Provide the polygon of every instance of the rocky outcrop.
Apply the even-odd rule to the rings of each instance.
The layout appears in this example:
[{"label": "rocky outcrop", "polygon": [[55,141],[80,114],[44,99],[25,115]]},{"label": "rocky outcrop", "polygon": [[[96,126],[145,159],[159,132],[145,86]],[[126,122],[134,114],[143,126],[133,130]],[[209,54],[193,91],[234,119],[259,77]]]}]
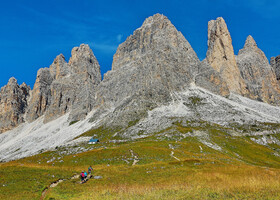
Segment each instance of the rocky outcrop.
[{"label": "rocky outcrop", "polygon": [[236,58],[238,66],[240,70],[242,78],[244,79],[249,92],[249,97],[255,99],[268,103],[273,104],[280,104],[280,90],[279,85],[276,79],[275,71],[270,65],[263,51],[260,50],[252,36],[248,36],[244,46],[239,52]]},{"label": "rocky outcrop", "polygon": [[209,65],[200,62],[196,54],[189,43],[184,37],[172,24],[165,16],[158,14],[146,19],[141,27],[134,31],[133,35],[129,36],[124,43],[119,46],[113,59],[112,70],[106,73],[102,82],[99,86],[97,92],[97,107],[102,108],[102,114],[104,109],[113,109],[114,111],[107,119],[107,121],[117,123],[117,125],[126,125],[128,121],[133,122],[140,118],[150,110],[160,105],[166,104],[176,100],[176,92],[186,89],[192,84],[196,84],[202,87],[207,87],[211,90],[213,90],[219,94],[228,94],[227,87],[216,72]]},{"label": "rocky outcrop", "polygon": [[101,81],[100,67],[92,51],[88,45],[83,44],[79,47],[73,48],[71,57],[69,63],[66,62],[64,57],[62,54],[56,57],[52,65],[48,68],[39,69],[38,73],[30,101],[26,117],[28,121],[32,121],[43,115],[44,115],[44,121],[47,122],[52,120],[62,115],[71,110],[70,117],[70,121],[78,120],[82,118],[92,109],[94,102],[94,92],[96,87]]},{"label": "rocky outcrop", "polygon": [[198,73],[194,75],[195,79],[195,85],[199,86],[208,90],[214,93],[225,97],[228,96],[229,96],[230,93],[229,88],[226,82],[227,81],[224,81],[220,74],[215,70],[204,60],[201,63],[198,67]]},{"label": "rocky outcrop", "polygon": [[100,67],[98,62],[92,51],[88,45],[81,45],[78,49],[78,47],[73,48],[72,52],[72,56],[70,59],[69,63],[72,73],[70,79],[74,81],[73,83],[75,87],[75,91],[74,100],[72,106],[72,112],[70,113],[70,117],[72,121],[80,119],[86,116],[87,113],[92,110],[95,103],[95,95],[96,87],[100,84],[101,80],[101,76]]},{"label": "rocky outcrop", "polygon": [[30,87],[28,86],[24,83],[20,85],[19,86],[16,79],[12,77],[9,81],[7,85],[1,88],[0,95],[0,133],[1,133],[14,128],[24,121],[24,115],[27,105],[27,100],[29,96]]},{"label": "rocky outcrop", "polygon": [[49,70],[53,80],[49,86],[50,102],[47,109],[45,113],[45,122],[50,121],[58,116],[64,115],[65,113],[69,111],[72,105],[75,91],[74,88],[74,81],[70,79],[71,75],[71,70],[63,55],[58,55],[60,56],[57,56],[53,63],[50,67]]},{"label": "rocky outcrop", "polygon": [[183,59],[187,62],[186,65],[193,66],[198,65],[199,61],[194,51],[188,42],[184,37],[165,16],[159,14],[155,14],[154,16],[147,18],[144,22],[141,27],[134,31],[133,35],[129,36],[124,43],[119,46],[113,58],[112,70],[118,69],[134,62],[141,59],[145,56],[158,53],[163,54],[160,61],[169,61],[165,54],[169,54],[174,53],[173,57],[177,57],[182,60]]},{"label": "rocky outcrop", "polygon": [[215,20],[209,21],[208,26],[208,49],[206,59],[209,64],[218,72],[219,72],[224,80],[227,84],[230,91],[239,94],[243,95],[247,93],[244,82],[241,77],[240,72],[236,63],[234,52],[232,44],[232,40],[226,24],[223,18],[220,17]]},{"label": "rocky outcrop", "polygon": [[276,57],[272,57],[270,62],[271,64],[271,65],[275,71],[276,75],[276,79],[277,79],[279,83],[280,81],[280,55]]},{"label": "rocky outcrop", "polygon": [[47,68],[42,68],[40,69],[39,69],[33,89],[31,93],[31,97],[29,103],[29,104],[26,115],[26,120],[30,122],[33,121],[44,114],[46,110],[50,104],[51,97],[50,86],[53,80],[49,69]]}]

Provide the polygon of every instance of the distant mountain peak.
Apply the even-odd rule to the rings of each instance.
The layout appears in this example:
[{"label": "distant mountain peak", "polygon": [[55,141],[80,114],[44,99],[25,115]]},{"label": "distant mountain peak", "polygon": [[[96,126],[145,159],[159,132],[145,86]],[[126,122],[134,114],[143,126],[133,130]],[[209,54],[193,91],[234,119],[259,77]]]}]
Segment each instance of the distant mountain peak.
[{"label": "distant mountain peak", "polygon": [[246,40],[243,48],[239,51],[238,56],[236,56],[237,63],[240,70],[243,78],[246,84],[246,86],[249,92],[248,95],[250,98],[259,100],[267,103],[279,105],[280,103],[280,88],[276,78],[276,74],[272,67],[269,63],[267,58],[262,50],[258,48],[257,44],[253,37],[249,35]]},{"label": "distant mountain peak", "polygon": [[17,84],[17,80],[13,77],[11,77],[8,82],[8,85]]},{"label": "distant mountain peak", "polygon": [[162,14],[157,13],[157,14],[154,15],[149,17],[146,19],[145,20],[142,25],[142,27],[143,27],[156,23],[170,22],[171,23],[169,19],[165,16]]},{"label": "distant mountain peak", "polygon": [[184,36],[181,34],[166,16],[160,14],[156,14],[147,18],[142,25],[142,26],[135,30],[132,35],[127,38],[126,41],[119,45],[118,49],[113,58],[112,70],[115,70],[126,65],[135,60],[148,53],[159,51],[171,51],[180,49],[185,47],[185,51],[191,55],[185,58],[190,58],[188,62],[193,64],[191,65],[195,65],[199,63],[199,59],[191,46]]},{"label": "distant mountain peak", "polygon": [[254,39],[251,35],[249,35],[246,40],[244,47],[244,48],[253,47],[257,47],[256,41]]}]

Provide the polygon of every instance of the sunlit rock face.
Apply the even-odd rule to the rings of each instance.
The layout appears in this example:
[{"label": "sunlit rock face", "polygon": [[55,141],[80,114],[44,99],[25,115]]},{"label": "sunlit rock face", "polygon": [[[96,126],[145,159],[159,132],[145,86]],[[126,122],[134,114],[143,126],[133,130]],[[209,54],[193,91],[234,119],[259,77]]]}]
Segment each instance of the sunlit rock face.
[{"label": "sunlit rock face", "polygon": [[12,77],[9,81],[8,84],[1,88],[0,95],[0,133],[1,133],[14,128],[18,126],[20,123],[24,122],[24,115],[27,105],[27,100],[29,96],[30,87],[28,86],[24,83],[20,85],[19,86],[16,79]]},{"label": "sunlit rock face", "polygon": [[[175,111],[184,112],[190,114],[189,119],[203,119],[208,114],[207,120],[216,117],[222,119],[229,115],[231,106],[225,107],[222,103],[235,96],[241,97],[240,95],[268,103],[279,105],[279,83],[280,77],[279,70],[280,56],[271,59],[271,65],[252,37],[248,37],[243,48],[239,52],[238,56],[234,55],[231,37],[226,24],[223,18],[218,18],[208,23],[208,49],[205,61],[200,61],[190,44],[165,15],[155,14],[144,21],[141,27],[135,30],[118,48],[113,58],[112,70],[104,74],[104,78],[101,82],[100,67],[97,60],[89,46],[84,44],[73,48],[69,62],[67,62],[62,54],[58,55],[49,67],[39,69],[32,92],[25,84],[19,86],[15,79],[11,79],[8,84],[1,89],[0,104],[1,108],[0,115],[0,131],[3,132],[11,129],[26,121],[32,122],[41,117],[38,121],[46,123],[54,120],[67,113],[68,123],[84,119],[92,110],[91,122],[100,125],[115,125],[119,127],[131,127],[142,119],[146,118],[152,110],[162,108],[172,108],[177,104]],[[189,105],[190,99],[200,99],[189,95],[202,95],[207,92],[211,93],[210,97],[200,98],[204,101],[197,107]],[[213,99],[217,99],[226,97],[219,106]],[[214,116],[214,110],[220,110],[223,114]],[[206,108],[206,102],[211,106]],[[206,112],[207,108],[211,113]]]},{"label": "sunlit rock face", "polygon": [[275,71],[268,61],[264,53],[258,47],[255,41],[252,36],[248,36],[245,43],[244,47],[239,52],[236,58],[238,66],[240,70],[242,78],[245,80],[246,86],[249,92],[249,98],[256,99],[267,103],[274,104],[280,104],[280,91],[279,84],[276,77]]},{"label": "sunlit rock face", "polygon": [[101,109],[114,109],[114,113],[109,116],[107,121],[115,122],[124,126],[129,121],[134,121],[145,114],[149,110],[157,106],[170,103],[175,97],[174,92],[185,90],[193,84],[206,88],[218,94],[225,95],[229,94],[227,86],[216,71],[206,63],[201,63],[196,54],[189,43],[181,33],[174,26],[167,17],[157,14],[146,19],[141,27],[134,31],[133,35],[129,36],[124,43],[119,46],[113,59],[112,70],[108,72],[104,75],[104,79],[99,86],[97,92],[97,102],[96,107]]},{"label": "sunlit rock face", "polygon": [[223,18],[220,17],[215,20],[209,21],[208,26],[208,49],[206,57],[207,62],[218,72],[219,72],[224,81],[226,82],[230,91],[239,94],[245,95],[247,92],[246,87],[244,81],[241,77],[239,69],[236,62],[233,48],[232,44],[232,40],[226,24]]},{"label": "sunlit rock face", "polygon": [[62,54],[56,57],[52,65],[48,68],[39,69],[33,90],[26,116],[27,120],[31,122],[43,115],[45,117],[44,121],[47,122],[67,113],[65,112],[71,111],[70,116],[71,120],[78,120],[84,117],[92,109],[94,102],[94,92],[96,87],[101,81],[100,67],[92,51],[88,45],[83,44],[79,47],[74,47],[72,51],[72,56],[68,64]]}]

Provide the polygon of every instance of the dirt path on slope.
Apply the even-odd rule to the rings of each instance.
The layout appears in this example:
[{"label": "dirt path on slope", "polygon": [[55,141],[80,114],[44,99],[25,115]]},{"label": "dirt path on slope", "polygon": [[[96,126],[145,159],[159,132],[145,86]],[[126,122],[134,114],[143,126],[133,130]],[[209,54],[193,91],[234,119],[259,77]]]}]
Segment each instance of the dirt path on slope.
[{"label": "dirt path on slope", "polygon": [[50,191],[50,189],[55,187],[59,184],[65,181],[69,180],[78,179],[80,176],[77,174],[71,177],[72,178],[64,179],[59,179],[56,181],[52,183],[47,187],[44,189],[41,195],[40,200],[44,200],[44,199],[49,191]]},{"label": "dirt path on slope", "polygon": [[132,166],[136,165],[140,160],[139,160],[138,156],[134,153],[132,149],[130,149],[130,152],[134,160],[133,159],[133,163]]},{"label": "dirt path on slope", "polygon": [[174,151],[173,151],[175,148],[170,144],[169,143],[169,148],[172,150],[170,155],[171,157],[179,161],[182,161],[180,159],[174,156]]}]

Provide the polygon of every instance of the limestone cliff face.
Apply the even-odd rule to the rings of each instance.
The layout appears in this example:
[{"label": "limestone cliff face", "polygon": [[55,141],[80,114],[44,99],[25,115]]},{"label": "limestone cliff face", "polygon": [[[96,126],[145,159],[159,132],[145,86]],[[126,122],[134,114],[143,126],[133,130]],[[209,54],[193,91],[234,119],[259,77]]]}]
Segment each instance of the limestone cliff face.
[{"label": "limestone cliff face", "polygon": [[57,56],[52,65],[48,68],[40,69],[38,73],[30,101],[26,117],[28,121],[32,121],[43,115],[45,116],[45,122],[50,121],[62,115],[71,110],[70,116],[70,120],[78,120],[82,118],[92,109],[94,102],[94,93],[96,86],[100,83],[101,79],[100,67],[92,51],[88,45],[83,44],[79,47],[73,48],[71,57],[69,63],[66,62],[64,56],[62,55]]},{"label": "limestone cliff face", "polygon": [[33,121],[44,114],[46,110],[50,103],[51,97],[50,86],[53,80],[49,69],[47,68],[42,68],[40,69],[39,69],[33,89],[31,93],[31,97],[29,103],[29,104],[26,115],[26,120],[30,122]]},{"label": "limestone cliff face", "polygon": [[206,59],[201,62],[189,43],[184,37],[165,16],[157,14],[146,19],[142,25],[119,46],[113,58],[112,70],[106,73],[102,82],[101,78],[100,67],[90,47],[83,44],[79,47],[73,48],[69,62],[67,62],[62,54],[57,56],[49,68],[43,68],[38,71],[36,80],[32,93],[29,87],[24,84],[19,86],[15,79],[11,79],[8,84],[1,89],[0,96],[0,133],[8,130],[25,121],[31,122],[44,115],[44,122],[48,122],[70,112],[69,122],[83,119],[90,111],[94,109],[93,121],[101,119],[100,124],[122,126],[128,126],[145,116],[154,108],[180,102],[189,109],[188,105],[183,103],[189,99],[182,100],[179,94],[188,93],[193,85],[201,87],[221,96],[228,96],[231,92],[273,104],[280,104],[280,56],[271,59],[271,67],[264,54],[257,46],[253,38],[249,36],[243,48],[236,57],[234,54],[231,37],[223,18],[218,18],[209,22],[208,27],[208,49]]},{"label": "limestone cliff face", "polygon": [[220,17],[215,20],[209,21],[208,26],[208,49],[206,57],[207,62],[218,72],[219,72],[224,80],[228,86],[230,91],[239,94],[243,95],[247,93],[244,82],[241,77],[239,69],[236,63],[234,52],[232,44],[232,40],[226,24],[223,18]]},{"label": "limestone cliff face", "polygon": [[92,51],[88,45],[82,45],[79,47],[73,48],[72,52],[72,56],[70,59],[69,63],[72,73],[70,78],[73,82],[75,89],[74,101],[72,105],[72,111],[70,115],[71,120],[77,120],[85,117],[88,112],[91,111],[95,102],[95,95],[96,87],[100,84],[101,80],[101,76],[100,67],[98,62]]},{"label": "limestone cliff face", "polygon": [[276,75],[276,78],[279,83],[280,83],[280,55],[276,57],[272,57],[271,60],[271,65],[275,71]]},{"label": "limestone cliff face", "polygon": [[192,48],[188,42],[184,37],[165,16],[158,14],[153,16],[146,19],[141,27],[134,31],[133,35],[127,38],[127,40],[119,46],[116,53],[113,58],[112,70],[115,70],[120,68],[140,59],[148,54],[154,54],[158,52],[164,55],[161,55],[163,60],[169,58],[164,56],[166,54],[176,53],[172,57],[178,57],[178,59],[185,60],[189,66],[194,66],[198,64],[199,60],[196,55]]},{"label": "limestone cliff face", "polygon": [[17,80],[14,78],[10,78],[10,79],[7,85],[1,88],[0,95],[0,133],[1,133],[14,128],[24,121],[24,115],[27,105],[27,100],[29,96],[30,87],[28,86],[24,83],[22,85],[18,85]]},{"label": "limestone cliff face", "polygon": [[258,47],[255,41],[252,36],[248,36],[243,49],[240,50],[236,58],[238,66],[240,70],[242,78],[244,79],[249,92],[249,97],[263,101],[267,103],[274,104],[280,104],[280,90],[279,85],[277,81],[274,69],[270,65],[265,55]]},{"label": "limestone cliff face", "polygon": [[73,85],[70,84],[74,82],[70,79],[71,75],[71,71],[70,68],[63,55],[58,55],[60,56],[57,56],[53,63],[50,67],[49,70],[53,80],[49,86],[50,101],[47,108],[45,114],[44,112],[45,118],[45,122],[49,121],[56,118],[57,117],[62,115],[69,111],[73,103],[74,91]]},{"label": "limestone cliff face", "polygon": [[112,70],[108,72],[104,75],[104,79],[99,86],[97,92],[97,102],[96,106],[109,109],[114,109],[114,113],[110,116],[108,120],[124,124],[129,121],[133,121],[145,114],[149,110],[159,105],[163,105],[176,99],[175,92],[188,88],[192,83],[202,86],[208,87],[218,93],[228,94],[227,87],[216,72],[209,65],[201,63],[191,46],[181,33],[179,32],[165,16],[158,14],[146,19],[141,27],[134,31],[133,35],[129,36],[124,43],[119,46],[113,59]]}]

